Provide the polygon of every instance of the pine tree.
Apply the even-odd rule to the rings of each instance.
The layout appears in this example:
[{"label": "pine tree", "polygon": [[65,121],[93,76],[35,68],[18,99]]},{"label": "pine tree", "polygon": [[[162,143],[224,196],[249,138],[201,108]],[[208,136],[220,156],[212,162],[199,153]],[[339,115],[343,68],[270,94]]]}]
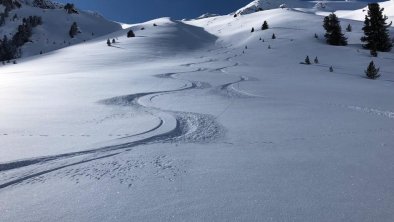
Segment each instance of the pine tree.
[{"label": "pine tree", "polygon": [[334,71],[332,66],[330,66],[329,71],[332,72]]},{"label": "pine tree", "polygon": [[310,65],[311,63],[309,57],[310,56],[306,56],[305,60],[305,64],[306,64]]},{"label": "pine tree", "polygon": [[256,31],[254,29],[254,27],[252,27],[251,32],[252,32]]},{"label": "pine tree", "polygon": [[111,46],[111,42],[109,38],[107,41],[107,45],[110,46]]},{"label": "pine tree", "polygon": [[135,35],[133,31],[131,30],[129,30],[127,34],[127,37],[130,38],[135,37]]},{"label": "pine tree", "polygon": [[316,56],[314,60],[314,63],[317,64],[319,63],[318,57]]},{"label": "pine tree", "polygon": [[263,25],[262,26],[262,30],[266,30],[270,28],[269,27],[267,21],[264,21]]},{"label": "pine tree", "polygon": [[315,32],[314,36],[317,40],[318,38],[318,36]]},{"label": "pine tree", "polygon": [[323,27],[325,28],[326,32],[325,37],[328,44],[332,45],[336,45],[343,46],[347,45],[347,38],[343,35],[338,17],[333,13],[324,18],[324,22]]},{"label": "pine tree", "polygon": [[271,45],[270,46],[269,44],[268,49],[271,49]]},{"label": "pine tree", "polygon": [[364,31],[364,36],[360,40],[365,43],[363,47],[367,49],[371,49],[375,47],[377,51],[387,52],[391,50],[392,46],[392,42],[390,38],[389,33],[388,27],[390,27],[392,23],[388,24],[385,22],[388,18],[387,16],[383,16],[383,7],[381,10],[378,3],[372,3],[368,5],[368,13],[365,17],[364,26],[362,30]]},{"label": "pine tree", "polygon": [[380,75],[379,73],[380,69],[375,67],[375,65],[373,61],[371,61],[368,67],[365,71],[366,76],[370,79],[376,79],[381,76]]},{"label": "pine tree", "polygon": [[76,22],[74,22],[71,26],[69,33],[69,36],[72,38],[74,38],[77,34],[79,31],[78,27]]},{"label": "pine tree", "polygon": [[276,39],[276,36],[273,32],[272,39]]},{"label": "pine tree", "polygon": [[347,33],[348,32],[352,32],[352,27],[349,23],[347,27],[346,28]]},{"label": "pine tree", "polygon": [[116,40],[114,39],[112,39],[112,43],[116,43]]}]

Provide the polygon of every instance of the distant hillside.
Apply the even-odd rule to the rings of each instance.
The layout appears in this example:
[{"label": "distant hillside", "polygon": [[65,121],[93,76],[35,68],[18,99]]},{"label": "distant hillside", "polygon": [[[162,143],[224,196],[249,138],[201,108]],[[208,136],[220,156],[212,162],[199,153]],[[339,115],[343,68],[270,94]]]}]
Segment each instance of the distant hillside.
[{"label": "distant hillside", "polygon": [[[24,57],[44,53],[75,44],[90,40],[99,36],[105,35],[121,29],[120,24],[107,20],[97,13],[91,12],[83,11],[70,4],[65,5],[46,0],[0,0],[0,45],[3,45],[3,49],[8,47],[9,49],[17,52],[15,57]],[[41,24],[36,24],[32,28],[25,20],[31,16],[41,19]],[[70,37],[70,28],[75,21],[77,28],[74,38]],[[15,40],[18,32],[19,34],[18,41]],[[15,41],[20,43],[15,45]],[[12,45],[6,47],[4,45]],[[24,45],[20,46],[21,42]]]}]

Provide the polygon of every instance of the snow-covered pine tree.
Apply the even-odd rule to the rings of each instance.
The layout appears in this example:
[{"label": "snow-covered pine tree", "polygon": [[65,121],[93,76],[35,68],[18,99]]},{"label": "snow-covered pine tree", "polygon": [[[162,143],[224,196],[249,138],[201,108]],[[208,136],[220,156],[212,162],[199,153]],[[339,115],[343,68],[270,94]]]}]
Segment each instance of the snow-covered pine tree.
[{"label": "snow-covered pine tree", "polygon": [[387,52],[391,50],[392,46],[392,42],[390,38],[388,28],[392,25],[385,22],[388,18],[387,16],[383,16],[383,11],[384,9],[380,7],[378,3],[372,3],[368,5],[368,13],[365,17],[364,26],[362,30],[364,31],[364,35],[360,40],[365,43],[363,47],[367,49],[372,49],[372,47],[376,47],[376,51]]},{"label": "snow-covered pine tree", "polygon": [[331,15],[325,17],[323,27],[325,28],[326,32],[325,37],[328,44],[333,45],[343,46],[347,45],[347,39],[342,32],[342,31],[338,17],[333,13],[329,14]]},{"label": "snow-covered pine tree", "polygon": [[272,38],[272,39],[276,39],[276,37],[275,33],[273,33]]},{"label": "snow-covered pine tree", "polygon": [[314,63],[317,64],[319,63],[318,57],[316,56],[314,60]]},{"label": "snow-covered pine tree", "polygon": [[379,73],[380,69],[375,67],[375,65],[373,61],[371,61],[368,67],[365,71],[366,76],[370,79],[376,79],[381,76],[380,75]]},{"label": "snow-covered pine tree", "polygon": [[111,42],[110,39],[107,39],[107,45],[110,46],[111,46]]}]

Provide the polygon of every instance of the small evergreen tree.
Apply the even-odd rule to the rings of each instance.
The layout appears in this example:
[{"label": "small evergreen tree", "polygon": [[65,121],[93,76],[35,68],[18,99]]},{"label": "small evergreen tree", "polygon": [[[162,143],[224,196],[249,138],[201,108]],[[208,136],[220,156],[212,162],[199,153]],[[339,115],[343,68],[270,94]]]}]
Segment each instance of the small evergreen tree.
[{"label": "small evergreen tree", "polygon": [[325,37],[328,44],[342,46],[347,45],[347,38],[343,35],[338,17],[333,13],[324,18],[324,22],[323,27],[325,28],[326,32]]},{"label": "small evergreen tree", "polygon": [[262,26],[262,30],[266,30],[270,28],[269,27],[267,21],[264,21],[263,25]]},{"label": "small evergreen tree", "polygon": [[111,42],[110,39],[107,39],[107,45],[110,46],[111,46]]},{"label": "small evergreen tree", "polygon": [[251,31],[253,34],[254,30],[255,32],[254,27],[252,27]]},{"label": "small evergreen tree", "polygon": [[270,46],[269,44],[268,49],[271,49],[271,45]]},{"label": "small evergreen tree", "polygon": [[305,64],[306,64],[310,65],[311,63],[309,57],[310,56],[306,56],[305,60]]},{"label": "small evergreen tree", "polygon": [[380,75],[379,73],[380,69],[375,67],[375,65],[373,61],[371,61],[368,67],[365,71],[366,76],[370,79],[376,79],[381,76]]},{"label": "small evergreen tree", "polygon": [[116,43],[116,40],[114,39],[112,39],[112,43]]},{"label": "small evergreen tree", "polygon": [[378,3],[372,3],[368,5],[368,13],[365,17],[364,26],[362,30],[364,31],[364,35],[360,40],[365,43],[363,47],[367,49],[372,49],[374,46],[376,49],[376,51],[380,51],[387,52],[391,50],[392,46],[392,42],[390,38],[388,28],[392,25],[385,22],[388,18],[387,16],[383,16],[383,7],[381,10]]},{"label": "small evergreen tree", "polygon": [[318,36],[315,32],[314,36],[317,40],[318,38]]},{"label": "small evergreen tree", "polygon": [[349,23],[347,27],[346,28],[347,33],[348,32],[352,32],[352,27]]},{"label": "small evergreen tree", "polygon": [[133,31],[131,30],[129,30],[127,34],[127,37],[130,38],[135,37],[135,35]]},{"label": "small evergreen tree", "polygon": [[332,72],[334,71],[332,66],[330,66],[329,71]]},{"label": "small evergreen tree", "polygon": [[316,56],[314,60],[314,63],[317,64],[319,63],[318,57]]},{"label": "small evergreen tree", "polygon": [[76,37],[74,36],[78,34],[79,30],[76,22],[73,22],[69,31],[69,36],[72,38]]},{"label": "small evergreen tree", "polygon": [[272,39],[276,39],[276,36],[273,32]]}]

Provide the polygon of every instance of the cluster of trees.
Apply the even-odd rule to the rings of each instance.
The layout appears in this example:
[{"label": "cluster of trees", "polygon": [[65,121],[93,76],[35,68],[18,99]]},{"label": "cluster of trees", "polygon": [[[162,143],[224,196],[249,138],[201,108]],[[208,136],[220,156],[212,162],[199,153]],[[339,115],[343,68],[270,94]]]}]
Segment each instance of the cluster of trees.
[{"label": "cluster of trees", "polygon": [[[363,48],[370,50],[371,56],[376,57],[378,56],[378,51],[383,52],[388,52],[392,49],[393,45],[389,32],[388,28],[392,25],[392,21],[389,25],[386,21],[389,18],[383,14],[384,8],[380,8],[379,3],[369,3],[368,6],[368,12],[365,17],[363,29],[364,35],[361,39],[363,43]],[[333,13],[324,18],[324,22],[323,26],[326,31],[325,37],[328,44],[333,45],[347,45],[347,39],[342,32],[339,20],[337,16]],[[365,71],[367,78],[374,79],[378,78],[380,76],[379,72],[379,68],[376,68],[374,63],[375,62],[371,61],[368,67]],[[351,32],[353,27],[349,24],[346,29],[347,32]],[[314,37],[317,37],[316,33]],[[331,67],[329,71],[332,71]]]},{"label": "cluster of trees", "polygon": [[67,3],[64,7],[64,8],[67,12],[69,14],[79,14],[75,7],[75,5],[71,3]]},{"label": "cluster of trees", "polygon": [[24,18],[23,21],[22,25],[18,25],[18,30],[14,35],[12,38],[9,38],[5,35],[1,41],[0,39],[0,60],[3,61],[7,61],[19,57],[21,53],[20,51],[20,47],[24,45],[27,41],[28,42],[32,34],[32,29],[37,26],[42,24],[42,20],[41,17],[37,16],[29,16],[28,18]]},{"label": "cluster of trees", "polygon": [[[392,41],[391,41],[388,28],[390,27],[392,23],[387,24],[386,19],[387,21],[388,17],[383,15],[384,8],[380,8],[379,3],[372,3],[368,5],[368,13],[365,17],[364,26],[362,29],[365,35],[360,39],[364,43],[363,47],[370,50],[372,56],[377,56],[377,51],[386,52],[390,51],[392,48]],[[347,39],[342,32],[339,20],[337,16],[333,13],[324,18],[323,26],[326,31],[325,37],[328,44],[333,45],[347,45]],[[350,24],[346,27],[346,31],[351,32],[352,28]]]},{"label": "cluster of trees", "polygon": [[[311,63],[309,56],[306,56],[305,61],[302,63],[300,64],[303,64],[310,65]],[[314,63],[317,64],[319,63],[318,57],[316,56],[314,60]]]},{"label": "cluster of trees", "polygon": [[[269,29],[269,25],[268,25],[267,21],[264,21],[261,27],[261,30],[265,30]],[[252,27],[251,32],[254,32],[255,31],[254,27]]]},{"label": "cluster of trees", "polygon": [[33,6],[38,7],[44,9],[55,9],[56,7],[52,2],[44,0],[34,0],[33,2]]},{"label": "cluster of trees", "polygon": [[16,8],[20,8],[21,6],[21,5],[18,1],[8,0],[0,0],[0,5],[3,5],[5,7],[4,12],[1,12],[0,15],[0,26],[4,25],[7,17],[9,17],[9,12],[14,9]]},{"label": "cluster of trees", "polygon": [[0,0],[0,5],[3,5],[5,7],[5,11],[9,11],[8,12],[16,8],[20,8],[22,6],[20,2],[13,0]]}]

